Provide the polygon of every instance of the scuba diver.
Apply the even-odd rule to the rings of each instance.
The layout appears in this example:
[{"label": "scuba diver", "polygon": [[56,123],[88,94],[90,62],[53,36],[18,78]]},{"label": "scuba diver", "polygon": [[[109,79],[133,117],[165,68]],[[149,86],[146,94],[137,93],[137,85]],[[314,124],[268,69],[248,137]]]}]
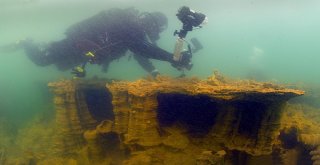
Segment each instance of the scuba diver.
[{"label": "scuba diver", "polygon": [[[154,76],[159,74],[157,70],[149,60],[149,58],[169,62],[176,68],[180,70],[184,68],[190,70],[192,66],[190,54],[180,60],[174,60],[173,54],[166,51],[160,48],[156,45],[156,41],[160,38],[158,34],[167,28],[167,19],[165,15],[159,12],[141,13],[132,7],[128,9],[112,9],[101,12],[87,19],[69,27],[65,33],[66,37],[59,41],[49,43],[46,47],[41,47],[30,40],[21,41],[21,44],[30,60],[40,66],[46,66],[52,64],[56,65],[59,70],[65,70],[72,69],[72,73],[77,77],[86,77],[86,72],[85,67],[88,63],[101,65],[103,71],[107,71],[110,62],[123,56],[128,51],[132,52],[134,57],[145,70]],[[182,51],[181,56],[185,55]]]}]

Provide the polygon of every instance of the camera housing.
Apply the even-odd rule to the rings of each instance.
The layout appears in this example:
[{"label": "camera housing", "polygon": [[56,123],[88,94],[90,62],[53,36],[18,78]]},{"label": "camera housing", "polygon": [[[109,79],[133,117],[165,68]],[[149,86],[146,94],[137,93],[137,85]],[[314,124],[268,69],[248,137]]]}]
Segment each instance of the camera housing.
[{"label": "camera housing", "polygon": [[188,32],[193,30],[194,27],[200,27],[201,29],[201,25],[206,19],[206,15],[203,14],[199,12],[196,12],[192,10],[188,7],[186,6],[182,6],[178,11],[178,12],[176,15],[177,17],[182,23],[183,24],[182,29],[179,30],[181,31],[175,30],[174,35],[178,35],[181,38],[185,38]]}]

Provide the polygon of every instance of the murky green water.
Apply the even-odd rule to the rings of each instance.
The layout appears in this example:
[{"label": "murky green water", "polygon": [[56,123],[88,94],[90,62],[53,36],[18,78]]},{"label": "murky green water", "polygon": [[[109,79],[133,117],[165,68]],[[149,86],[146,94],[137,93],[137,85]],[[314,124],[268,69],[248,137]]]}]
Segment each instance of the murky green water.
[{"label": "murky green water", "polygon": [[[184,0],[171,1],[167,0],[58,0],[0,0],[0,46],[10,44],[29,36],[38,42],[48,42],[62,39],[65,29],[72,24],[80,21],[95,14],[101,10],[116,7],[124,8],[133,6],[142,11],[162,11],[169,17],[169,28],[161,34],[161,38],[158,45],[172,53],[176,37],[172,35],[175,29],[181,29],[181,24],[175,16],[178,8],[183,5],[189,6],[193,9],[206,14],[209,19],[209,23],[201,29],[195,30],[188,34],[187,39],[197,37],[203,45],[204,49],[195,54],[193,58],[194,68],[190,71],[186,72],[187,76],[196,76],[204,78],[210,75],[213,70],[218,70],[225,75],[240,78],[245,78],[255,73],[264,80],[282,83],[298,84],[303,87],[311,87],[313,102],[320,101],[318,92],[320,87],[320,45],[320,1],[314,0],[305,1],[299,0],[243,0],[239,1],[231,0],[204,0],[200,1]],[[0,120],[4,120],[9,122],[13,131],[22,126],[38,114],[50,114],[52,110],[50,91],[45,87],[48,82],[72,77],[69,71],[63,72],[57,71],[54,66],[44,67],[36,66],[27,58],[22,50],[0,51]],[[133,60],[129,61],[127,56],[117,61],[113,61],[107,74],[100,72],[99,66],[88,66],[88,77],[98,76],[111,78],[135,80],[148,74]],[[173,68],[167,62],[153,61],[161,74],[177,76],[181,73]]]}]

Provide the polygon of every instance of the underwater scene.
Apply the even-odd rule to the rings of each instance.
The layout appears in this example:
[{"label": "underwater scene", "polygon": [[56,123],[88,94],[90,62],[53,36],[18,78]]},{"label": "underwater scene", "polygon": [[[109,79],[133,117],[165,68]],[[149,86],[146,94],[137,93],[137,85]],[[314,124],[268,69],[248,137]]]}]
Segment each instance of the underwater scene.
[{"label": "underwater scene", "polygon": [[0,0],[0,165],[316,165],[320,164],[320,47],[320,0],[200,0],[42,0]]}]

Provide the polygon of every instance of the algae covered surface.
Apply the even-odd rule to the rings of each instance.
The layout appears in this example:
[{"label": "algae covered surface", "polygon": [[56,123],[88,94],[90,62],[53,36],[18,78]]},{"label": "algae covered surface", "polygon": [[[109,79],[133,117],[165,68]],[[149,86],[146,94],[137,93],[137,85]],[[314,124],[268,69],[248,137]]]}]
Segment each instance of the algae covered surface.
[{"label": "algae covered surface", "polygon": [[[258,82],[251,80],[236,80],[225,77],[216,72],[206,79],[188,78],[174,78],[160,75],[156,79],[150,78],[133,81],[119,81],[102,79],[82,80],[65,80],[49,83],[48,86],[53,94],[54,114],[50,120],[44,120],[40,117],[31,122],[29,126],[19,131],[16,137],[16,151],[13,152],[4,147],[3,161],[7,164],[31,163],[40,164],[180,164],[232,164],[237,161],[252,165],[264,155],[269,162],[277,163],[272,155],[280,150],[291,152],[296,151],[283,145],[288,141],[293,140],[285,136],[295,136],[294,148],[301,148],[294,153],[303,158],[302,149],[309,150],[319,144],[317,134],[319,126],[314,116],[318,115],[317,109],[299,104],[289,104],[285,102],[291,98],[303,95],[304,91],[290,88],[268,82]],[[287,154],[279,154],[279,161],[296,161]],[[297,130],[295,134],[291,135],[292,130]],[[242,161],[241,156],[248,157]],[[94,96],[96,99],[87,99]],[[104,100],[98,104],[100,99]]]}]

